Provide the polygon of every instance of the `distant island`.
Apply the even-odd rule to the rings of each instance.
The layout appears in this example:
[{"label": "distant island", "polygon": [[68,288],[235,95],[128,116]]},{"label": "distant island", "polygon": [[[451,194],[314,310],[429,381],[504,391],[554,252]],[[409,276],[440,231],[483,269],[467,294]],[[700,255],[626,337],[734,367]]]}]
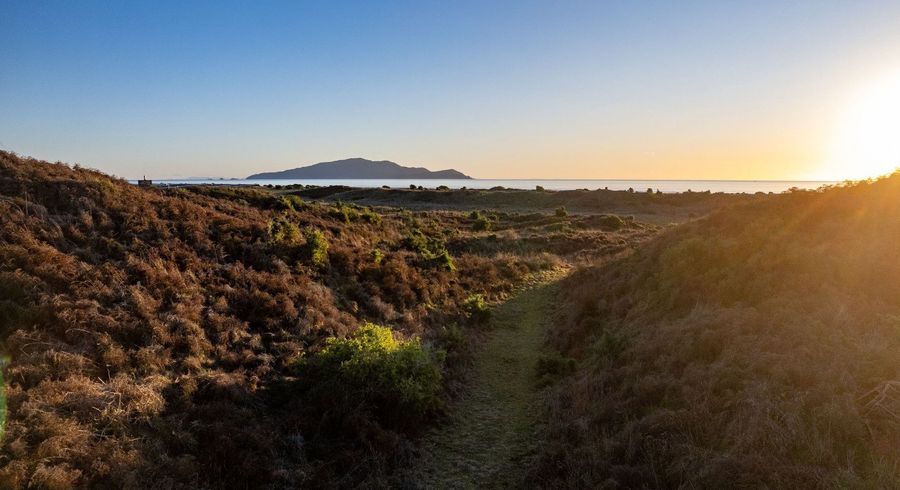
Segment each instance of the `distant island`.
[{"label": "distant island", "polygon": [[258,173],[248,176],[247,180],[258,179],[471,179],[471,177],[453,169],[434,171],[421,167],[405,167],[391,161],[374,161],[362,158],[351,158],[342,160],[318,163],[311,165],[282,171]]}]

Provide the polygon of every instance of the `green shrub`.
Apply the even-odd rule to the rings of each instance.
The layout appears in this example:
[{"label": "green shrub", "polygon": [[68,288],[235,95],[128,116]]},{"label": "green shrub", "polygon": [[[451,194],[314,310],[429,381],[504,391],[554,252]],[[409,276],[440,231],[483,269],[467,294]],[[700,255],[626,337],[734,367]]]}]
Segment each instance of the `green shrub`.
[{"label": "green shrub", "polygon": [[452,257],[447,250],[443,250],[443,251],[429,259],[430,262],[440,268],[450,271],[455,271],[456,267],[454,261]]},{"label": "green shrub", "polygon": [[469,218],[473,220],[477,220],[482,218],[482,216],[479,210],[474,210],[469,214]]},{"label": "green shrub", "polygon": [[603,228],[613,230],[618,230],[627,225],[619,216],[615,215],[604,215],[597,218],[599,225]]},{"label": "green shrub", "polygon": [[361,216],[363,220],[371,224],[375,224],[376,225],[381,223],[383,218],[380,214],[370,208],[365,208],[362,213]]},{"label": "green shrub", "polygon": [[378,249],[373,249],[371,253],[371,256],[373,261],[376,265],[380,265],[384,259],[384,255],[382,251]]},{"label": "green shrub", "polygon": [[576,367],[576,360],[570,357],[564,356],[557,352],[553,352],[549,354],[544,354],[539,357],[536,366],[536,371],[538,376],[550,375],[555,377],[567,375],[573,373]]},{"label": "green shrub", "polygon": [[447,186],[445,185],[441,185],[437,187],[436,190],[441,191],[448,191],[451,189]]},{"label": "green shrub", "polygon": [[564,232],[569,231],[570,227],[569,223],[565,222],[558,222],[556,223],[552,223],[546,226],[546,230],[550,232]]},{"label": "green shrub", "polygon": [[329,212],[330,215],[339,219],[345,223],[348,224],[355,220],[359,219],[360,215],[355,206],[345,204],[338,202]]},{"label": "green shrub", "polygon": [[553,352],[549,354],[544,354],[539,357],[535,368],[535,372],[539,386],[547,386],[552,384],[561,377],[567,376],[575,372],[577,365],[576,359],[564,356],[557,352]]},{"label": "green shrub", "polygon": [[568,212],[565,206],[561,206],[557,208],[556,207],[555,214],[557,217],[564,217],[568,216]]},{"label": "green shrub", "polygon": [[536,185],[535,190],[539,192],[541,192],[545,191],[545,189],[544,187],[540,185]]},{"label": "green shrub", "polygon": [[297,225],[282,216],[277,216],[269,221],[268,228],[268,234],[270,241],[275,243],[284,242],[288,242],[288,243],[296,241],[300,235],[300,231]]},{"label": "green shrub", "polygon": [[308,258],[313,265],[322,266],[326,264],[328,260],[328,253],[329,245],[323,232],[314,228],[307,228],[304,233],[306,240],[306,250]]},{"label": "green shrub", "polygon": [[419,253],[432,264],[445,269],[452,271],[456,269],[454,262],[446,248],[444,243],[440,239],[428,236],[418,229],[415,229],[404,238],[404,247]]},{"label": "green shrub", "polygon": [[417,338],[409,340],[396,340],[391,329],[368,322],[347,338],[329,338],[324,348],[315,356],[299,360],[295,366],[301,376],[307,376],[313,380],[315,390],[331,392],[335,398],[351,398],[343,407],[336,405],[335,409],[357,408],[361,405],[379,413],[386,418],[396,417],[420,419],[440,406],[441,375],[444,356],[443,352],[434,352],[423,346]]},{"label": "green shrub", "polygon": [[427,236],[418,229],[415,229],[404,238],[404,246],[409,249],[420,253],[424,255],[430,255],[429,240]]},{"label": "green shrub", "polygon": [[302,199],[298,196],[294,195],[286,195],[281,197],[281,201],[283,208],[288,210],[295,211],[299,211],[303,209],[306,205]]},{"label": "green shrub", "polygon": [[490,309],[482,294],[473,294],[466,298],[466,299],[463,303],[463,308],[468,318],[475,323],[483,323],[489,320],[490,316]]},{"label": "green shrub", "polygon": [[604,331],[602,335],[599,339],[593,346],[596,353],[601,359],[603,358],[611,360],[615,360],[628,348],[628,340],[622,335],[613,333],[609,331]]},{"label": "green shrub", "polygon": [[473,222],[473,231],[486,231],[490,230],[491,226],[491,222],[488,218],[481,216]]}]

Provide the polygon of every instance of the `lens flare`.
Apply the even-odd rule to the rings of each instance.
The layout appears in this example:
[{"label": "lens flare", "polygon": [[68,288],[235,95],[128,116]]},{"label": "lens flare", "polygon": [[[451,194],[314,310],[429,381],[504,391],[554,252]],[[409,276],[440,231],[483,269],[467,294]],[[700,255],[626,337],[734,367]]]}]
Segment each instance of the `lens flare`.
[{"label": "lens flare", "polygon": [[860,92],[840,119],[839,127],[833,142],[832,158],[825,173],[831,178],[844,179],[859,179],[878,176],[890,173],[900,166],[900,70],[880,79]]}]

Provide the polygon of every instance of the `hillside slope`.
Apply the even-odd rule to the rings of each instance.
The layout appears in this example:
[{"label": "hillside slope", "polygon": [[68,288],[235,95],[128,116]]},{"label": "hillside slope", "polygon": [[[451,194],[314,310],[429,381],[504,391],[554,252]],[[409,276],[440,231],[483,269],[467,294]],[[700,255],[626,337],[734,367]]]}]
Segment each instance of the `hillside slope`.
[{"label": "hillside slope", "polygon": [[[446,215],[439,223],[426,215],[403,213],[381,214],[370,209],[309,203],[253,189],[219,188],[142,189],[94,171],[0,154],[0,345],[10,360],[5,372],[9,417],[0,455],[0,488],[126,488],[223,488],[272,486],[353,485],[389,470],[409,448],[408,437],[436,406],[433,367],[446,355],[458,355],[444,340],[447,326],[466,322],[462,303],[474,293],[496,300],[530,272],[554,266],[558,260],[545,254],[461,253],[451,256],[444,246],[447,237],[479,236],[469,231],[474,220],[464,215]],[[330,367],[298,360],[316,358],[328,339],[352,334],[368,321],[392,327],[400,343],[381,338],[373,347],[388,361],[399,355],[400,369],[414,369],[405,380],[385,378],[380,393],[364,393],[335,406],[335,396],[349,392]]]},{"label": "hillside slope", "polygon": [[566,280],[560,319],[551,337],[556,348],[580,361],[577,373],[557,388],[547,415],[553,432],[534,477],[546,487],[653,488],[895,488],[900,478],[900,203],[900,174],[877,181],[818,192],[794,192],[717,212],[707,218],[678,227],[624,260],[578,272]]},{"label": "hillside slope", "polygon": [[337,161],[323,162],[307,166],[281,171],[258,173],[247,177],[247,179],[469,179],[472,178],[453,169],[432,171],[422,167],[406,167],[390,161],[374,161],[362,158],[352,158]]},{"label": "hillside slope", "polygon": [[139,188],[96,171],[28,159],[0,151],[0,354],[6,360],[4,378],[8,403],[7,428],[0,447],[0,488],[282,488],[384,486],[394,470],[413,460],[416,436],[441,416],[443,400],[459,389],[459,373],[481,334],[471,308],[502,299],[532,274],[557,267],[565,257],[617,254],[656,234],[659,228],[612,216],[515,215],[496,213],[414,212],[314,202],[256,187]]}]

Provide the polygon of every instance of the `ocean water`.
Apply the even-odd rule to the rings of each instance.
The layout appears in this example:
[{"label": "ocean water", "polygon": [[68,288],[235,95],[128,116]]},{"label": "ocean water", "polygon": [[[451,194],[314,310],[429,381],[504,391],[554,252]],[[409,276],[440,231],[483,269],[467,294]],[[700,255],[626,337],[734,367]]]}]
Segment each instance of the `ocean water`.
[{"label": "ocean water", "polygon": [[499,186],[511,189],[533,189],[537,186],[541,186],[548,190],[602,189],[619,190],[633,189],[638,192],[645,192],[648,188],[665,192],[706,191],[731,193],[782,192],[791,188],[812,189],[836,183],[832,181],[783,181],[761,180],[614,180],[593,179],[579,180],[553,179],[523,180],[511,179],[279,179],[237,180],[222,179],[218,180],[154,180],[155,184],[179,185],[194,184],[255,185],[280,185],[297,184],[323,186],[339,185],[362,188],[375,188],[385,186],[393,188],[407,188],[412,185],[434,188],[442,185],[454,189],[465,187],[471,189],[488,189]]}]

